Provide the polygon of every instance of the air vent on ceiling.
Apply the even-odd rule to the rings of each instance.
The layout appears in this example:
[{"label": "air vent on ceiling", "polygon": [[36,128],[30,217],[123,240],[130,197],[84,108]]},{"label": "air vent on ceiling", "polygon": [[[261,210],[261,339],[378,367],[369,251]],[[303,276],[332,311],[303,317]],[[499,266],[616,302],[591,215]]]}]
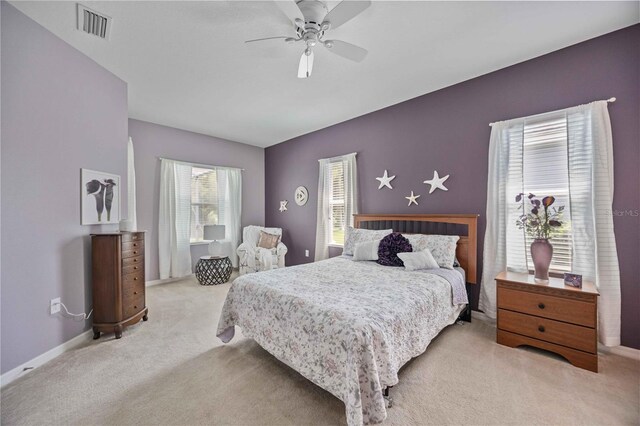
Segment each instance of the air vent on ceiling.
[{"label": "air vent on ceiling", "polygon": [[84,32],[104,39],[108,39],[111,26],[112,18],[98,12],[90,9],[78,3],[77,6],[77,25],[78,29]]}]

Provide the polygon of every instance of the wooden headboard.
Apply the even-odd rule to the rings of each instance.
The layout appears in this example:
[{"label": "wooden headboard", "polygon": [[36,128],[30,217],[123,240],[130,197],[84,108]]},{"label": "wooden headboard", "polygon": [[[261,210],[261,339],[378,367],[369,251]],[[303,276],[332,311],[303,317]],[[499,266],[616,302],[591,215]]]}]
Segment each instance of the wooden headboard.
[{"label": "wooden headboard", "polygon": [[[456,254],[461,267],[466,271],[466,281],[473,284],[477,284],[477,214],[425,214],[421,215],[407,214],[354,214],[354,228],[363,228],[365,223],[370,222],[426,222],[440,224],[445,224],[462,225],[467,227],[467,236],[461,236],[456,249]],[[408,234],[417,232],[405,232]]]}]

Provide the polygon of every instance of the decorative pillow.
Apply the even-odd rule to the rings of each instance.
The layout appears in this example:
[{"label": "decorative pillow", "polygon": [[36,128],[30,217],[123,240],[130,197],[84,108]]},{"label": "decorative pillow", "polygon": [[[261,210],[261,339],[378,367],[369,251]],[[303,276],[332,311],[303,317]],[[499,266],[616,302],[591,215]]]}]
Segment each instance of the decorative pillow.
[{"label": "decorative pillow", "polygon": [[403,266],[402,260],[398,257],[397,253],[410,252],[413,250],[409,240],[399,233],[393,233],[388,235],[381,240],[378,250],[378,263],[385,266]]},{"label": "decorative pillow", "polygon": [[378,260],[378,248],[381,240],[374,240],[356,244],[353,254],[353,261],[372,261]]},{"label": "decorative pillow", "polygon": [[391,234],[393,231],[392,229],[382,230],[372,230],[356,228],[350,226],[346,228],[343,252],[344,255],[354,255],[355,244],[370,241],[379,241],[387,235]]},{"label": "decorative pillow", "polygon": [[409,271],[427,269],[438,269],[440,268],[438,264],[429,250],[430,249],[424,249],[426,250],[415,252],[405,252],[397,254],[404,264],[405,269]]},{"label": "decorative pillow", "polygon": [[258,247],[269,249],[276,248],[278,244],[280,239],[279,235],[270,234],[260,230],[260,237],[258,243]]},{"label": "decorative pillow", "polygon": [[431,235],[418,234],[414,235],[410,235],[407,237],[416,251],[421,251],[425,249],[429,249],[434,258],[441,268],[452,269],[456,258],[456,249],[459,236],[455,235]]}]

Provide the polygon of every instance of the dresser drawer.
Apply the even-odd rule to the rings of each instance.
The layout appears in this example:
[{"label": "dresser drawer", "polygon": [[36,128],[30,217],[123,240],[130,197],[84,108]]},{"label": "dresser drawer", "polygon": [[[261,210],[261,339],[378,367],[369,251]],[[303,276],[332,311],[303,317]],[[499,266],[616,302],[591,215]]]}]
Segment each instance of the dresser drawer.
[{"label": "dresser drawer", "polygon": [[123,319],[127,320],[126,319],[138,313],[145,308],[145,298],[144,294],[134,295],[127,298],[123,298]]},{"label": "dresser drawer", "polygon": [[125,275],[135,273],[143,270],[144,266],[144,265],[136,263],[132,264],[134,265],[124,266],[122,268],[122,275]]},{"label": "dresser drawer", "polygon": [[553,320],[500,309],[498,315],[498,329],[507,331],[568,347],[591,353],[597,353],[596,329],[566,323]]},{"label": "dresser drawer", "polygon": [[142,256],[144,253],[144,247],[140,248],[138,248],[127,250],[122,250],[122,257],[123,259],[137,256]]},{"label": "dresser drawer", "polygon": [[126,233],[122,233],[122,240],[123,242],[136,241],[140,241],[140,240],[144,241],[144,233],[140,232],[132,232],[134,233],[124,232]]},{"label": "dresser drawer", "polygon": [[140,255],[140,256],[123,258],[122,261],[122,267],[125,268],[130,266],[137,265],[144,266],[144,256]]},{"label": "dresser drawer", "polygon": [[123,288],[126,288],[132,285],[134,285],[138,283],[143,283],[144,285],[144,271],[140,270],[132,273],[122,275]]},{"label": "dresser drawer", "polygon": [[136,297],[140,295],[144,296],[145,292],[145,286],[143,282],[136,282],[128,286],[123,289],[123,303],[126,304],[133,300]]},{"label": "dresser drawer", "polygon": [[537,316],[595,328],[596,326],[596,304],[568,298],[552,296],[532,292],[503,288],[498,285],[498,308],[525,313]]},{"label": "dresser drawer", "polygon": [[122,242],[122,251],[134,250],[139,249],[144,249],[144,241],[142,240],[137,240],[139,241]]}]

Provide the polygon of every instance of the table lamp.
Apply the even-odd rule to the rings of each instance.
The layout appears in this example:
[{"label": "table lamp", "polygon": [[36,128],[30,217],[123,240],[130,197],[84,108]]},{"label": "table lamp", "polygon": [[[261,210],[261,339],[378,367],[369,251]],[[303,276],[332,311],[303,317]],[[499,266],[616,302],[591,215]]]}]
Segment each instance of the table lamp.
[{"label": "table lamp", "polygon": [[222,244],[219,240],[223,240],[225,237],[225,225],[204,225],[204,240],[211,240],[211,241],[208,247],[209,254],[212,256],[219,257],[222,255]]}]

